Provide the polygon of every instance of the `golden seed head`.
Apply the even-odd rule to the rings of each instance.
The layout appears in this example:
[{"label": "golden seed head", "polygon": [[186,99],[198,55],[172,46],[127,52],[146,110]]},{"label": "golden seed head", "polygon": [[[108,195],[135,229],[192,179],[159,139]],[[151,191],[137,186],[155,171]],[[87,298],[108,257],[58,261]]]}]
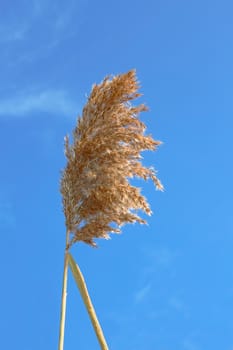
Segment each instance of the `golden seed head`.
[{"label": "golden seed head", "polygon": [[63,208],[66,220],[66,226],[68,231],[73,234],[68,247],[79,240],[91,245],[95,245],[94,238],[109,238],[109,232],[120,233],[120,228],[123,224],[136,222],[145,223],[136,213],[139,209],[150,215],[151,211],[147,201],[138,188],[131,186],[128,179],[134,177],[138,177],[146,180],[151,178],[158,189],[163,191],[163,187],[152,168],[142,166],[140,152],[144,150],[155,150],[161,142],[155,140],[150,136],[144,136],[146,126],[139,118],[139,113],[148,109],[142,104],[134,107],[129,102],[141,95],[138,92],[138,84],[135,70],[126,73],[115,76],[111,79],[107,77],[98,85],[93,85],[91,93],[73,132],[73,143],[70,144],[68,135],[65,139],[65,153],[67,160],[67,164],[62,174],[61,183],[61,192],[63,199]]}]

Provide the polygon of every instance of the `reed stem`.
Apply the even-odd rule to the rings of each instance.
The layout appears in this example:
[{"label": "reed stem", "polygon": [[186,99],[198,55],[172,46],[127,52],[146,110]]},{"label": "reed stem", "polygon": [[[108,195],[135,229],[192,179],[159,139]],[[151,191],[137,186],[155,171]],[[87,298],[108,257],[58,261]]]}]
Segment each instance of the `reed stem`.
[{"label": "reed stem", "polygon": [[78,266],[75,262],[71,254],[68,253],[68,262],[70,266],[73,275],[82,297],[88,313],[92,323],[94,329],[101,348],[103,350],[107,350],[109,349],[104,336],[102,329],[100,325],[96,314],[92,303],[90,298],[84,278]]},{"label": "reed stem", "polygon": [[62,292],[61,307],[60,320],[60,324],[59,341],[58,350],[63,350],[64,346],[65,323],[66,309],[67,289],[68,266],[68,252],[67,247],[69,240],[69,233],[67,230],[66,235],[66,245],[64,257],[64,264],[63,279]]}]

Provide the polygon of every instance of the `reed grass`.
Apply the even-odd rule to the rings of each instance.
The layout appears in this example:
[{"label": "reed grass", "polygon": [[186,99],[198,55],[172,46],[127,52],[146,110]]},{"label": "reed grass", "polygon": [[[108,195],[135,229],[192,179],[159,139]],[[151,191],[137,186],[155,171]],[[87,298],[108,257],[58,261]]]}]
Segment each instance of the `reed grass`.
[{"label": "reed grass", "polygon": [[142,163],[141,152],[147,150],[155,151],[162,142],[154,140],[152,136],[145,134],[146,126],[139,118],[140,113],[146,111],[147,107],[143,104],[134,107],[131,102],[141,95],[138,92],[139,86],[134,69],[126,73],[106,78],[99,84],[93,86],[90,95],[74,130],[72,137],[66,136],[65,141],[65,153],[67,160],[67,164],[62,174],[60,191],[61,190],[67,233],[65,255],[59,346],[59,350],[63,350],[64,342],[67,273],[68,263],[82,295],[100,344],[101,349],[108,349],[107,344],[90,300],[84,279],[80,271],[69,252],[70,248],[77,242],[83,242],[92,246],[96,246],[96,238],[108,239],[110,233],[120,233],[123,224],[138,222],[145,225],[146,221],[139,216],[138,212],[142,211],[151,216],[152,212],[146,198],[141,193],[140,189],[130,184],[130,178],[137,177],[146,180],[151,179],[159,191],[164,189],[152,167],[145,167]]}]

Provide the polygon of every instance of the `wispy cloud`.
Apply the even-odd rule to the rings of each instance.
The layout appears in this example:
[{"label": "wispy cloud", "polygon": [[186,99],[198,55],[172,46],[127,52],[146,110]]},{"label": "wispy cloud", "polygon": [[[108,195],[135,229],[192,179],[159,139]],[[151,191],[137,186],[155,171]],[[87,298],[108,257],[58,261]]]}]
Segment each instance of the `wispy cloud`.
[{"label": "wispy cloud", "polygon": [[161,248],[150,250],[150,255],[151,259],[153,259],[156,264],[161,266],[166,267],[170,266],[173,262],[176,255],[176,254],[169,249],[165,247],[161,247]]},{"label": "wispy cloud", "polygon": [[137,291],[135,294],[135,298],[134,299],[136,304],[143,302],[146,298],[150,292],[151,288],[151,285],[150,284],[146,284],[146,285],[138,290]]},{"label": "wispy cloud", "polygon": [[68,95],[66,91],[62,90],[46,90],[42,91],[21,94],[20,96],[13,97],[0,100],[0,116],[3,117],[7,116],[16,117],[24,117],[36,112],[42,112],[59,115],[76,115],[78,111],[77,103],[74,103]]},{"label": "wispy cloud", "polygon": [[142,249],[143,255],[149,260],[150,264],[154,266],[154,265],[166,268],[172,266],[175,260],[179,255],[179,253],[178,252],[173,250],[168,247],[164,246],[156,247],[147,247],[143,246]]},{"label": "wispy cloud", "polygon": [[35,16],[39,16],[40,15],[45,11],[45,5],[46,5],[45,1],[39,0],[33,0],[31,1],[33,13]]},{"label": "wispy cloud", "polygon": [[[80,4],[73,0],[70,0],[68,4],[64,1],[56,2],[50,2],[43,0],[34,0],[24,5],[24,9],[22,12],[12,11],[6,12],[5,17],[1,17],[0,26],[0,45],[3,46],[7,45],[15,51],[17,49],[14,45],[16,41],[22,41],[27,38],[27,47],[22,46],[17,55],[14,55],[14,61],[18,61],[20,55],[21,60],[24,58],[37,59],[37,55],[43,52],[49,54],[53,48],[57,46],[68,38],[76,35],[79,27],[82,21],[77,21],[77,12],[80,18]],[[25,12],[28,13],[26,17],[22,14]]]},{"label": "wispy cloud", "polygon": [[80,12],[80,2],[77,7],[77,1],[70,0],[68,4],[65,0],[58,3],[54,2],[50,2],[43,0],[34,0],[32,3],[32,11],[35,18],[45,20],[48,15],[49,19],[51,16],[53,17],[52,26],[50,26],[50,21],[47,22],[47,24],[51,30],[60,31],[65,31],[67,35],[67,29],[72,30],[74,29],[74,21],[75,15],[77,12],[77,8]]},{"label": "wispy cloud", "polygon": [[5,26],[1,26],[0,29],[0,43],[3,43],[1,44],[8,42],[8,43],[18,41],[25,39],[27,31],[28,31],[28,26],[24,24],[23,24],[12,27]]},{"label": "wispy cloud", "polygon": [[186,310],[186,308],[184,303],[181,299],[174,296],[172,296],[169,300],[169,305],[174,309],[180,312],[184,312],[182,311]]},{"label": "wispy cloud", "polygon": [[145,279],[146,278],[151,278],[158,270],[162,271],[164,270],[169,271],[169,275],[173,278],[175,273],[173,267],[176,259],[179,254],[176,252],[166,247],[143,247],[142,249],[142,253],[146,259],[145,263],[142,267],[142,273]]},{"label": "wispy cloud", "polygon": [[188,338],[187,338],[183,340],[183,349],[186,350],[201,350],[201,349],[192,339]]},{"label": "wispy cloud", "polygon": [[184,302],[182,298],[175,296],[171,296],[168,301],[169,306],[175,311],[182,315],[185,319],[188,319],[190,316],[190,310],[188,305]]}]

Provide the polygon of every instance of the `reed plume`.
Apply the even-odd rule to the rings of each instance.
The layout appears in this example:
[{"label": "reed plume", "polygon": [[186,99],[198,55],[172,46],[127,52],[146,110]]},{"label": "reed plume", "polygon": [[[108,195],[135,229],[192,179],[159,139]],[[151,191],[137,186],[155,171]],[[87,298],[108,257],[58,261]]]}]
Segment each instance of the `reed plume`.
[{"label": "reed plume", "polygon": [[146,198],[141,194],[140,189],[130,184],[130,178],[137,177],[145,180],[152,179],[157,189],[163,190],[163,186],[157,177],[155,169],[143,166],[141,152],[147,150],[154,151],[161,142],[155,140],[150,136],[145,134],[146,126],[139,118],[140,113],[146,111],[147,107],[143,104],[134,107],[130,102],[140,96],[138,92],[139,86],[135,71],[131,71],[112,77],[107,77],[98,85],[93,86],[91,93],[73,132],[72,144],[67,135],[65,139],[65,153],[67,160],[67,164],[62,174],[60,188],[63,201],[63,207],[66,223],[66,244],[64,264],[63,284],[59,344],[59,350],[63,350],[65,321],[67,280],[67,273],[69,265],[84,301],[102,350],[107,350],[108,347],[93,307],[82,273],[69,252],[70,247],[75,243],[81,241],[92,246],[96,245],[95,238],[109,238],[109,233],[120,233],[122,224],[138,222],[142,224],[147,223],[137,214],[141,210],[150,216],[151,210]]},{"label": "reed plume", "polygon": [[139,209],[150,215],[151,211],[146,198],[140,193],[140,189],[130,185],[129,178],[138,177],[146,180],[151,178],[158,189],[162,190],[163,188],[154,170],[143,166],[141,162],[141,151],[148,150],[155,150],[161,141],[156,141],[150,136],[145,136],[145,124],[139,120],[140,112],[146,111],[147,107],[143,104],[133,107],[130,102],[141,95],[138,92],[138,84],[135,71],[131,70],[125,74],[118,75],[112,78],[107,77],[98,85],[94,85],[89,98],[78,121],[73,133],[73,144],[70,144],[69,137],[65,137],[65,152],[67,159],[67,165],[63,173],[61,183],[61,191],[63,198],[63,205],[67,229],[73,236],[69,242],[69,246],[78,241],[82,241],[93,246],[95,246],[94,238],[109,238],[109,232],[120,233],[120,228],[123,224],[136,222],[145,223],[137,214]]}]

